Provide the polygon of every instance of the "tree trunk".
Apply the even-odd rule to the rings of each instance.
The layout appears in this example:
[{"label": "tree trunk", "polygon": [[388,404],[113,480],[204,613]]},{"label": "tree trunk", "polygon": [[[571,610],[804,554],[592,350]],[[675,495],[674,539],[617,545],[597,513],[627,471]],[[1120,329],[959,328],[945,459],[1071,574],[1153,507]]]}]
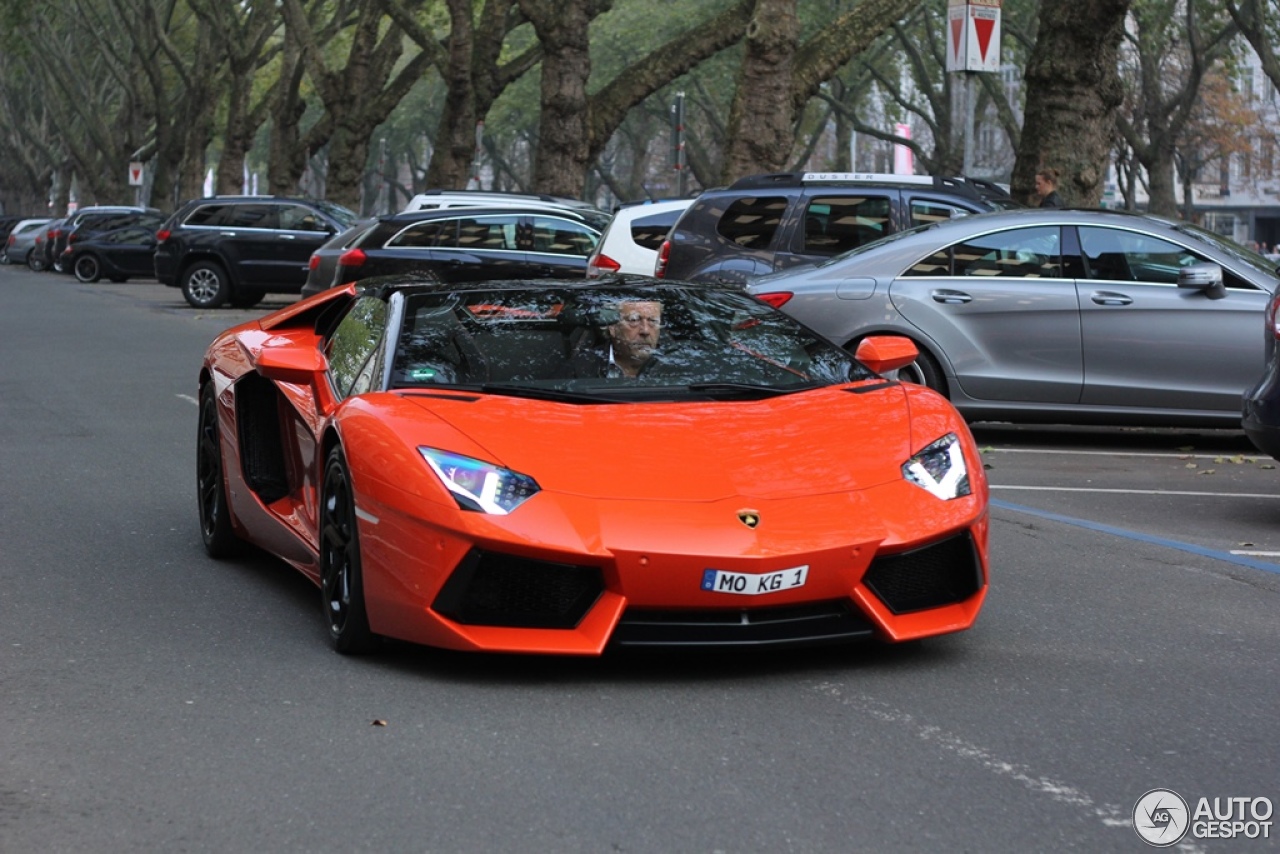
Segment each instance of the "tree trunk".
[{"label": "tree trunk", "polygon": [[588,34],[590,21],[608,8],[608,0],[519,0],[520,9],[532,24],[543,49],[540,91],[541,114],[533,174],[533,185],[536,192],[579,198],[583,195],[588,164],[590,112],[586,88],[591,69]]},{"label": "tree trunk", "polygon": [[1057,168],[1063,176],[1058,190],[1068,205],[1096,206],[1101,202],[1112,143],[1116,112],[1124,97],[1117,69],[1117,55],[1130,0],[1075,0],[1042,4],[1038,36],[1025,73],[1026,111],[1012,179],[1012,194],[1017,200],[1030,203],[1035,197],[1034,176],[1043,167]]},{"label": "tree trunk", "polygon": [[791,94],[793,60],[798,46],[799,26],[796,14],[796,0],[758,0],[753,18],[746,28],[745,50],[729,120],[730,134],[721,177],[724,184],[748,173],[776,171],[785,167],[794,141],[795,109]]}]

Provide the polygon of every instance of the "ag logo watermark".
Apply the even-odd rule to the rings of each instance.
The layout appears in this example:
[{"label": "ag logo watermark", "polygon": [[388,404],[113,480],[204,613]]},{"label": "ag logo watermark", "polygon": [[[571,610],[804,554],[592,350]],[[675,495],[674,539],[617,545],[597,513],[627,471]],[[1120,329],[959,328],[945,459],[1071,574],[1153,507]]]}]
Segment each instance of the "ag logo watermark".
[{"label": "ag logo watermark", "polygon": [[1193,839],[1271,839],[1273,804],[1267,797],[1200,797],[1193,808],[1175,791],[1160,788],[1148,791],[1136,802],[1133,813],[1133,828],[1144,841],[1155,847],[1168,847],[1176,844],[1189,834]]},{"label": "ag logo watermark", "polygon": [[1158,847],[1171,846],[1181,841],[1187,832],[1190,818],[1185,800],[1174,791],[1166,789],[1153,789],[1144,794],[1136,803],[1133,812],[1133,826],[1140,837],[1149,844]]}]

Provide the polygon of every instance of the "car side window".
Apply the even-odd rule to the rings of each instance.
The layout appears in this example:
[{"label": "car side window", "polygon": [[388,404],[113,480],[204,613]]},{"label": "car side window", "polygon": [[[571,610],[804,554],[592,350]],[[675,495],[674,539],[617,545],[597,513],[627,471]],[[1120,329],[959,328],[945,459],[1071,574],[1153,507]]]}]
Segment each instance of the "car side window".
[{"label": "car side window", "polygon": [[184,224],[188,226],[214,226],[222,224],[223,217],[229,213],[232,206],[225,204],[211,204],[198,207],[190,213]]},{"label": "car side window", "polygon": [[470,250],[517,250],[517,233],[520,217],[516,215],[497,215],[495,216],[482,216],[460,217],[457,222],[456,236],[443,245]]},{"label": "car side window", "polygon": [[772,243],[788,204],[787,197],[741,197],[732,202],[717,223],[716,230],[721,237],[745,249],[764,249]]},{"label": "car side window", "polygon": [[1152,283],[1177,284],[1180,269],[1191,264],[1204,262],[1204,258],[1180,246],[1149,235],[1117,229],[1093,227],[1079,227],[1079,234],[1088,277],[1095,280],[1148,282]]},{"label": "car side window", "polygon": [[428,248],[433,247],[457,247],[457,219],[439,219],[411,224],[386,242],[388,246]]},{"label": "car side window", "polygon": [[272,229],[278,228],[279,219],[277,213],[278,206],[265,204],[250,203],[231,205],[215,224],[226,227]]},{"label": "car side window", "polygon": [[814,197],[807,203],[804,220],[804,251],[811,254],[836,255],[890,234],[890,199],[886,196],[857,196],[853,197]]},{"label": "car side window", "polygon": [[673,210],[668,212],[641,217],[637,217],[631,224],[630,228],[632,240],[636,245],[652,250],[657,251],[682,212],[681,210]]},{"label": "car side window", "polygon": [[311,209],[301,205],[280,205],[278,214],[279,228],[286,230],[320,232],[328,231],[328,227],[324,220]]},{"label": "car side window", "polygon": [[377,355],[380,351],[387,319],[387,303],[373,297],[365,297],[357,300],[333,332],[327,348],[329,371],[335,393],[342,398],[372,390],[377,374]]},{"label": "car side window", "polygon": [[1057,225],[1009,230],[975,237],[950,248],[954,264],[954,275],[963,276],[1017,278],[1058,278],[1062,277],[1061,230]]},{"label": "car side window", "polygon": [[556,217],[542,216],[533,216],[533,229],[534,251],[563,255],[586,257],[593,251],[598,240],[598,236],[584,225],[573,221]]},{"label": "car side window", "polygon": [[910,226],[916,226],[932,223],[969,215],[969,211],[958,206],[934,200],[912,199],[909,204]]}]

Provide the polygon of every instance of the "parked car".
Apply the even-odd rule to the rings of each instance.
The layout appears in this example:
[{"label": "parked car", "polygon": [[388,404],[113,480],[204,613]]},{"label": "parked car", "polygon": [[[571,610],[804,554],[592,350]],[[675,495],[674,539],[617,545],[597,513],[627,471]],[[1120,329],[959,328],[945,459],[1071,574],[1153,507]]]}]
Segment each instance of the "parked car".
[{"label": "parked car", "polygon": [[1243,403],[1242,426],[1249,439],[1260,450],[1280,461],[1280,348],[1277,344],[1280,339],[1280,291],[1270,301],[1264,313],[1265,368],[1262,375],[1252,387],[1245,392]]},{"label": "parked car", "polygon": [[[417,273],[450,283],[507,278],[584,278],[587,258],[600,239],[600,230],[585,216],[575,211],[531,208],[486,208],[456,207],[380,216],[373,226],[355,235],[343,234],[331,239],[312,260],[312,274],[302,292],[308,296],[358,279],[395,274]],[[329,275],[330,261],[336,252],[337,256]]]},{"label": "parked car", "polygon": [[679,217],[694,202],[693,198],[636,203],[622,206],[615,212],[587,263],[586,278],[595,278],[611,273],[653,275],[658,252],[668,233]]},{"label": "parked car", "polygon": [[27,256],[27,264],[30,269],[38,272],[50,269],[52,264],[52,248],[57,234],[65,221],[65,217],[50,220],[36,230],[31,248]]},{"label": "parked car", "polygon": [[141,223],[103,232],[94,233],[69,243],[64,264],[81,282],[92,283],[104,277],[113,282],[123,282],[130,278],[144,277],[151,278],[154,273],[153,257],[156,245],[153,223]]},{"label": "parked car", "polygon": [[36,238],[46,224],[51,221],[50,218],[33,218],[19,221],[11,230],[5,241],[5,245],[0,253],[0,263],[11,264],[26,264],[28,255],[35,243]]},{"label": "parked car", "polygon": [[5,241],[8,236],[18,224],[24,221],[27,217],[12,215],[4,215],[0,217],[0,248],[2,248]]},{"label": "parked car", "polygon": [[[862,342],[857,359],[739,289],[610,276],[593,282],[536,280],[430,285],[382,280],[375,286],[345,285],[222,333],[208,348],[200,372],[196,481],[201,537],[211,557],[226,558],[247,541],[283,558],[316,584],[331,643],[342,654],[370,651],[382,636],[456,650],[588,655],[619,647],[756,649],[873,639],[897,642],[961,631],[975,623],[987,592],[988,492],[981,457],[963,420],[942,397],[924,388],[886,381],[878,376],[915,356],[910,342],[888,336]],[[613,376],[610,360],[591,360],[606,340],[636,356],[643,337],[652,345],[638,377]]]},{"label": "parked car", "polygon": [[443,208],[470,207],[534,208],[542,210],[566,210],[576,213],[598,230],[603,230],[611,217],[608,213],[584,201],[546,194],[530,194],[510,192],[470,190],[429,190],[412,197],[402,212],[406,213]]},{"label": "parked car", "polygon": [[319,200],[270,196],[231,196],[196,199],[183,204],[158,230],[154,262],[154,274],[163,285],[181,288],[187,303],[198,308],[213,308],[228,303],[241,308],[256,305],[266,293],[299,293],[307,278],[309,257],[322,243],[356,223],[358,216],[342,206]]},{"label": "parked car", "polygon": [[970,179],[854,173],[777,173],[745,177],[728,187],[705,191],[680,217],[661,246],[653,273],[658,277],[705,282],[745,283],[747,278],[821,260],[910,227],[986,211],[1018,206],[998,185]]},{"label": "parked car", "polygon": [[118,211],[91,211],[70,221],[66,241],[68,246],[78,240],[84,239],[90,235],[135,225],[145,225],[154,231],[168,218],[158,210],[149,208],[142,210]]},{"label": "parked car", "polygon": [[309,296],[329,288],[335,280],[339,258],[359,240],[368,231],[378,225],[379,221],[377,217],[362,219],[347,229],[337,234],[314,251],[308,261],[308,276],[301,292],[303,296]]},{"label": "parked car", "polygon": [[91,228],[100,230],[116,226],[111,223],[126,224],[120,217],[125,216],[129,217],[139,214],[149,214],[157,220],[163,219],[157,209],[138,206],[116,205],[96,205],[79,208],[67,216],[51,237],[52,242],[48,250],[52,261],[51,268],[57,272],[71,272],[65,253],[71,235],[81,228],[82,223],[89,223]]},{"label": "parked car", "polygon": [[1239,428],[1242,395],[1263,363],[1263,339],[1259,328],[1266,305],[1280,285],[1274,265],[1234,242],[1185,222],[1117,211],[1034,209],[965,217],[898,234],[819,264],[755,279],[748,290],[849,348],[868,335],[899,333],[915,340],[921,355],[906,376],[946,394],[968,419],[1225,427]]}]

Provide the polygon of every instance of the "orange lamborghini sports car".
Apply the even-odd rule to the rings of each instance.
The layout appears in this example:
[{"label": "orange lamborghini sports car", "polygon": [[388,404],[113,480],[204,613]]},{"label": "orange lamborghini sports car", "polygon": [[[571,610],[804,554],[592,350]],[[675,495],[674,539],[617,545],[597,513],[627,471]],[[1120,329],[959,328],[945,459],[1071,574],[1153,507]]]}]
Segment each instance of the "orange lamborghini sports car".
[{"label": "orange lamborghini sports car", "polygon": [[927,389],[888,378],[915,358],[914,344],[897,336],[864,338],[854,357],[775,309],[734,288],[617,277],[578,281],[518,281],[453,284],[370,280],[325,292],[221,334],[209,347],[199,376],[198,503],[203,540],[210,556],[229,557],[246,540],[278,556],[316,583],[334,647],[345,654],[370,651],[383,637],[460,650],[596,655],[615,647],[779,647],[873,638],[902,641],[964,630],[974,623],[987,591],[988,491],[979,454],[964,421],[944,398]]}]

